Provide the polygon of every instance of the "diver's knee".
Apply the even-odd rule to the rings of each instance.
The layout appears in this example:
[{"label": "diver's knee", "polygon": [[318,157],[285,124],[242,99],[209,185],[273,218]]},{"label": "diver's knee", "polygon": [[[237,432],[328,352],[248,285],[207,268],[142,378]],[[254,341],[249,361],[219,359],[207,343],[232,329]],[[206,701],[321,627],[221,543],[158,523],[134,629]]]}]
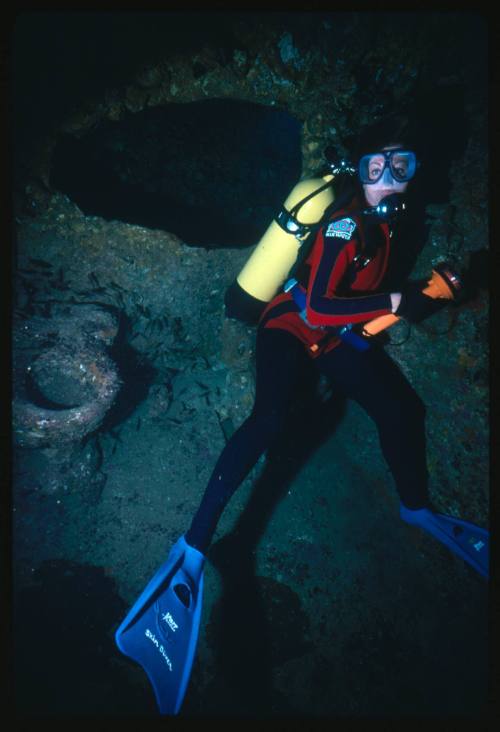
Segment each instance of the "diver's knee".
[{"label": "diver's knee", "polygon": [[285,424],[285,415],[277,411],[272,411],[268,412],[262,412],[258,413],[254,412],[250,417],[254,424],[254,426],[261,434],[266,435],[269,440],[271,440],[278,436],[283,431]]},{"label": "diver's knee", "polygon": [[412,390],[402,397],[387,400],[383,410],[378,418],[385,422],[389,422],[394,425],[398,425],[400,429],[404,429],[405,425],[425,422],[426,414],[426,407],[424,403],[417,393]]}]

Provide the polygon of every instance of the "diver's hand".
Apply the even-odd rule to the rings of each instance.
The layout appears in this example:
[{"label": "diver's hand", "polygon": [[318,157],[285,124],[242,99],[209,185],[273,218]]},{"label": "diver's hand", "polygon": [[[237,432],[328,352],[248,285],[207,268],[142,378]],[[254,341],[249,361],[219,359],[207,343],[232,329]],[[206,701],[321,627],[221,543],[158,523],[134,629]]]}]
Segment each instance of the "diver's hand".
[{"label": "diver's hand", "polygon": [[400,303],[394,312],[397,316],[401,317],[413,323],[417,323],[432,314],[436,309],[436,304],[434,299],[424,294],[420,284],[416,283],[408,283],[401,293]]}]

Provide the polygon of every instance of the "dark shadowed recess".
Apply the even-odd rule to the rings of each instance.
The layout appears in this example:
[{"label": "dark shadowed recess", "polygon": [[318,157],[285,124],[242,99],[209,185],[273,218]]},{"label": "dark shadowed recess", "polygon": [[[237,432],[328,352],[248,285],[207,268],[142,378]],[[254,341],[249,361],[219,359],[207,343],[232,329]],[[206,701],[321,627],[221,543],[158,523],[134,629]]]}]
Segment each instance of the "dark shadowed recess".
[{"label": "dark shadowed recess", "polygon": [[120,122],[107,122],[83,138],[62,137],[56,146],[50,184],[70,197],[85,214],[171,232],[179,236],[186,244],[203,247],[248,246],[259,240],[301,173],[300,123],[286,112],[266,106],[226,99],[215,99],[198,102],[173,104],[128,115]]}]

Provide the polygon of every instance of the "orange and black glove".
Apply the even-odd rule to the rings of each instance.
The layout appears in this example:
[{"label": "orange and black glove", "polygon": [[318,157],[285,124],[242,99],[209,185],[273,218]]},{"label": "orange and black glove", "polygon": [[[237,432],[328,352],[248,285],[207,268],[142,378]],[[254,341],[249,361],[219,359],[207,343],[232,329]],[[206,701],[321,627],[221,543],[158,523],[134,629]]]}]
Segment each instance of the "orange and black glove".
[{"label": "orange and black glove", "polygon": [[418,323],[432,315],[443,307],[449,301],[442,298],[432,298],[422,292],[427,283],[424,282],[409,282],[401,291],[401,302],[394,314],[412,323]]}]

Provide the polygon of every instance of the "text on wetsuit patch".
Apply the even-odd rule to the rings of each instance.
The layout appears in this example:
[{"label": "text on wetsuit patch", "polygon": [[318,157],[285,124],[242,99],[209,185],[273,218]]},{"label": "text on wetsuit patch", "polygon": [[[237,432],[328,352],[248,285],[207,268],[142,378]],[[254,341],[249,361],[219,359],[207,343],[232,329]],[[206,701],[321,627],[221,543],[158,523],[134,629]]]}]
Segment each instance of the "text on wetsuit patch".
[{"label": "text on wetsuit patch", "polygon": [[325,236],[330,236],[339,237],[348,240],[350,240],[354,231],[356,227],[355,221],[348,217],[343,219],[330,223],[326,231]]}]

